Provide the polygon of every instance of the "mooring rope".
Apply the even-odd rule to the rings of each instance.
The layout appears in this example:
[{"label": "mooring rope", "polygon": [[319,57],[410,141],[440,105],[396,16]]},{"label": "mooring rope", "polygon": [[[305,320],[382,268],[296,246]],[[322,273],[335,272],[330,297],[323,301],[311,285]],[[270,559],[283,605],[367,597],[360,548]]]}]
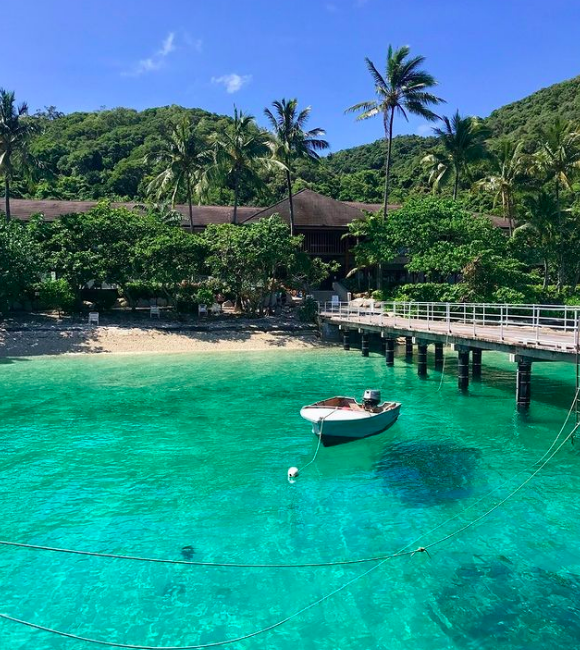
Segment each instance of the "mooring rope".
[{"label": "mooring rope", "polygon": [[[561,435],[566,427],[571,415],[578,400],[580,392],[580,386],[576,390],[571,406],[569,410],[566,418],[561,428],[549,449],[546,452],[538,461],[536,461],[535,465],[539,464],[550,452],[556,444]],[[578,422],[575,424],[579,424]]]},{"label": "mooring rope", "polygon": [[[121,648],[132,650],[200,650],[208,648],[228,645],[250,639],[275,629],[331,598],[385,564],[388,560],[406,555],[411,557],[416,553],[428,552],[428,549],[445,542],[477,524],[506,502],[530,482],[560,450],[580,426],[579,423],[540,466],[523,482],[503,499],[477,518],[447,535],[423,547],[419,547],[413,551],[405,551],[416,542],[410,542],[398,552],[384,558],[374,566],[348,581],[339,587],[317,599],[290,615],[274,623],[253,632],[230,639],[203,644],[199,644],[180,646],[156,646],[127,644],[91,638],[66,632],[14,617],[4,613],[0,613],[0,618],[32,628],[59,636],[73,639],[78,641],[110,647]],[[424,533],[423,537],[430,533]]]},{"label": "mooring rope", "polygon": [[[321,562],[287,563],[253,563],[176,560],[119,554],[104,553],[24,543],[5,540],[0,540],[0,546],[6,546],[78,555],[143,562],[217,568],[231,568],[262,569],[271,568],[275,569],[310,568],[320,568],[377,562],[393,557],[384,555],[362,558]],[[411,544],[415,543],[463,515],[474,508],[496,492],[510,483],[516,478],[543,461],[554,447],[562,432],[565,428],[575,403],[580,395],[580,387],[576,394],[564,423],[548,450],[533,465],[526,467],[514,474],[509,478],[495,487],[480,498],[435,527],[417,537]],[[580,423],[573,430],[566,439],[570,439],[579,427]],[[320,440],[314,457],[319,451]]]}]

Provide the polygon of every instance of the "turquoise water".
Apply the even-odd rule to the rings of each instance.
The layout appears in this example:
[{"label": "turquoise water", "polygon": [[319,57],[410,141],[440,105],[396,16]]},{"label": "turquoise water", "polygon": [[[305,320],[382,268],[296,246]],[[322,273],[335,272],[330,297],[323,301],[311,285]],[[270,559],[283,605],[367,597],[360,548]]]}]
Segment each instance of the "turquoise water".
[{"label": "turquoise water", "polygon": [[[465,396],[457,392],[454,356],[448,355],[445,381],[437,393],[441,374],[431,369],[427,380],[416,377],[416,366],[397,358],[395,368],[386,368],[382,357],[338,350],[265,353],[41,358],[0,363],[0,539],[113,553],[180,559],[184,545],[194,546],[193,560],[257,562],[313,562],[388,554],[472,504],[516,472],[532,465],[547,449],[563,421],[574,394],[573,365],[535,364],[533,371],[533,405],[527,416],[514,410],[514,368],[503,355],[484,354],[484,375]],[[391,560],[338,595],[271,632],[229,648],[283,649],[554,649],[576,647],[580,641],[580,448],[567,443],[558,456],[522,491],[478,525],[425,554]],[[370,565],[292,569],[219,569],[139,563],[0,547],[0,612],[76,634],[132,644],[179,645],[207,643],[248,633],[285,617],[368,569]],[[362,442],[321,450],[316,461],[291,485],[286,480],[287,467],[304,465],[312,456],[316,441],[297,413],[302,405],[333,394],[361,395],[368,386],[382,388],[383,396],[403,402],[401,419],[388,433]],[[94,647],[0,620],[1,650],[69,650]],[[460,526],[456,520],[419,542],[424,545]],[[495,502],[492,496],[464,517],[476,517]]]}]

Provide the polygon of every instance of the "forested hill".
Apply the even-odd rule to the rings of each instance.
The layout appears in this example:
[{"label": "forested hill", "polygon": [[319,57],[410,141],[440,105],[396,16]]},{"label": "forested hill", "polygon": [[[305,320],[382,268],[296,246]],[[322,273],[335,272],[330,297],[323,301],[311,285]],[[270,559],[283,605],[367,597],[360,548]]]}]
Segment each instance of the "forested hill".
[{"label": "forested hill", "polygon": [[[14,194],[31,198],[80,199],[97,199],[102,197],[145,200],[147,184],[159,168],[146,157],[157,150],[173,124],[186,114],[195,121],[203,138],[223,131],[231,118],[202,110],[169,106],[138,111],[122,108],[64,115],[51,108],[39,114],[43,131],[35,137],[32,148],[33,158],[38,161],[36,178],[14,182]],[[307,187],[341,200],[381,202],[384,175],[385,145],[382,139],[373,143],[339,151],[322,160],[320,164],[300,163],[297,169],[295,189]],[[580,76],[541,90],[525,98],[494,111],[486,120],[493,134],[492,140],[501,136],[524,140],[530,148],[557,115],[580,124]],[[429,192],[426,173],[419,162],[436,143],[434,137],[398,136],[393,142],[392,185],[392,200],[397,201],[405,198],[410,192]],[[262,188],[256,189],[243,188],[241,203],[263,205],[279,200],[284,194],[284,177],[280,171],[264,172]],[[208,199],[210,203],[227,204],[232,202],[233,194],[230,187],[213,189]],[[352,129],[358,128],[353,120]]]},{"label": "forested hill", "polygon": [[523,140],[529,145],[533,144],[539,135],[557,116],[580,125],[580,75],[572,79],[542,89],[523,99],[507,105],[492,112],[486,121],[495,137],[508,136],[516,140]]}]

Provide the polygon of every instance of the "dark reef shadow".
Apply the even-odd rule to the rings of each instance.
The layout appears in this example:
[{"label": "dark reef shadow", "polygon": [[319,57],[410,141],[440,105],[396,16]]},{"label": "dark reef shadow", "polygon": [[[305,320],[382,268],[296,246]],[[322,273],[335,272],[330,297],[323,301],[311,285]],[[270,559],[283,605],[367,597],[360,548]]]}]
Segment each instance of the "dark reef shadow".
[{"label": "dark reef shadow", "polygon": [[480,450],[472,447],[462,447],[451,441],[431,442],[421,440],[391,444],[385,448],[375,470],[389,490],[394,492],[407,507],[428,507],[435,506],[448,502],[469,497],[473,491],[473,481],[481,456]]}]

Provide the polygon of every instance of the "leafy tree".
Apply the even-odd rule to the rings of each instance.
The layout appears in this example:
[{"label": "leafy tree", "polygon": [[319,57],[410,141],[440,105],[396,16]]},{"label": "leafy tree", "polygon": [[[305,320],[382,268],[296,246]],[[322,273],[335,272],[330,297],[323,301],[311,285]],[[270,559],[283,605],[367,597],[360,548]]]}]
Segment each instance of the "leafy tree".
[{"label": "leafy tree", "polygon": [[[206,241],[200,236],[187,234],[180,228],[169,226],[159,223],[157,227],[149,229],[147,233],[136,242],[134,256],[134,278],[160,288],[167,298],[170,304],[177,305],[180,292],[192,287],[200,280],[207,251]],[[129,299],[132,299],[130,287],[125,292]]]},{"label": "leafy tree", "polygon": [[185,118],[176,126],[172,129],[169,137],[161,150],[154,156],[157,162],[163,163],[166,167],[150,182],[148,191],[160,195],[170,189],[172,205],[174,205],[179,191],[184,189],[189,211],[190,232],[194,230],[193,216],[193,196],[202,192],[209,160],[207,148],[196,132],[195,127],[189,119]]},{"label": "leafy tree", "polygon": [[364,59],[375,85],[376,99],[358,103],[348,108],[346,112],[359,112],[357,120],[364,120],[378,115],[382,116],[387,146],[385,169],[384,216],[386,217],[388,208],[394,116],[398,113],[408,120],[408,113],[420,116],[429,121],[437,120],[438,116],[428,107],[440,104],[443,100],[428,91],[438,83],[433,76],[420,68],[426,58],[420,55],[409,59],[410,49],[407,45],[395,50],[389,45],[385,75],[381,74],[369,58]]},{"label": "leafy tree", "polygon": [[539,150],[535,155],[534,159],[536,171],[540,174],[544,174],[548,181],[553,182],[556,206],[558,215],[558,228],[560,236],[560,243],[558,247],[558,287],[562,287],[563,279],[562,273],[564,266],[563,262],[565,242],[563,237],[564,231],[564,219],[562,213],[562,190],[572,190],[572,183],[580,168],[580,132],[574,131],[571,124],[557,118],[544,133],[544,137]]},{"label": "leafy tree", "polygon": [[451,118],[443,117],[443,128],[437,127],[432,130],[439,139],[441,151],[437,151],[428,155],[423,159],[423,163],[431,170],[430,180],[435,190],[453,178],[453,199],[457,198],[460,179],[462,175],[468,176],[470,165],[480,160],[486,156],[485,141],[489,133],[481,122],[475,118],[469,117],[461,117],[458,111]]},{"label": "leafy tree", "polygon": [[503,217],[508,220],[510,237],[512,235],[516,213],[516,193],[526,176],[526,165],[527,157],[524,150],[522,141],[515,143],[507,139],[503,139],[498,142],[497,149],[491,153],[491,161],[493,166],[491,174],[478,182],[478,186],[484,190],[492,192],[494,196],[494,205],[501,201]]},{"label": "leafy tree", "polygon": [[69,284],[79,302],[81,290],[92,281],[97,283],[108,282],[123,287],[134,278],[135,268],[135,243],[151,229],[156,229],[159,222],[123,208],[113,208],[106,203],[101,203],[87,213],[63,215],[60,219],[48,223],[39,221],[33,224],[33,231],[42,248],[49,269],[56,272],[58,278],[64,278]]},{"label": "leafy tree", "polygon": [[401,209],[391,214],[388,220],[384,220],[381,215],[375,214],[354,222],[349,229],[352,235],[362,239],[354,250],[357,264],[365,266],[387,262],[402,254],[409,257],[408,270],[424,274],[428,281],[441,282],[454,275],[460,274],[466,266],[484,254],[504,255],[506,248],[506,239],[488,218],[474,216],[453,200],[430,197],[423,199],[413,199],[406,202]]},{"label": "leafy tree", "polygon": [[234,118],[232,123],[228,124],[223,135],[215,134],[213,142],[214,146],[215,168],[218,177],[224,180],[233,187],[234,197],[234,206],[232,222],[237,224],[237,210],[239,202],[241,185],[254,188],[260,183],[259,169],[270,163],[267,139],[264,133],[257,129],[253,116],[244,114],[236,108],[234,112]]},{"label": "leafy tree", "polygon": [[31,235],[29,228],[18,222],[0,219],[0,313],[7,311],[12,303],[22,297],[24,290],[35,282],[39,280],[41,273],[45,270],[39,248]]},{"label": "leafy tree", "polygon": [[31,136],[35,130],[36,126],[32,120],[25,118],[28,114],[28,105],[24,102],[16,107],[15,100],[15,94],[0,87],[0,172],[4,178],[5,202],[5,212],[7,220],[11,218],[10,205],[10,185],[16,165],[23,162],[26,155],[28,146]]},{"label": "leafy tree", "polygon": [[302,236],[291,236],[289,226],[276,215],[239,227],[229,224],[209,225],[202,235],[209,250],[207,262],[211,275],[223,283],[225,291],[235,297],[237,304],[250,314],[254,315],[263,313],[264,304],[267,296],[282,286],[291,286],[295,283],[307,284],[312,281],[316,282],[327,275],[327,266],[316,263],[309,265],[300,251]]},{"label": "leafy tree", "polygon": [[265,109],[265,114],[270,124],[273,133],[272,146],[273,158],[285,167],[286,181],[290,212],[290,234],[293,235],[295,223],[292,195],[292,176],[295,164],[300,159],[319,160],[319,152],[329,147],[328,142],[320,138],[326,132],[320,128],[316,128],[306,131],[305,126],[309,118],[311,107],[299,111],[297,99],[288,100],[283,99],[272,103],[273,110]]}]

